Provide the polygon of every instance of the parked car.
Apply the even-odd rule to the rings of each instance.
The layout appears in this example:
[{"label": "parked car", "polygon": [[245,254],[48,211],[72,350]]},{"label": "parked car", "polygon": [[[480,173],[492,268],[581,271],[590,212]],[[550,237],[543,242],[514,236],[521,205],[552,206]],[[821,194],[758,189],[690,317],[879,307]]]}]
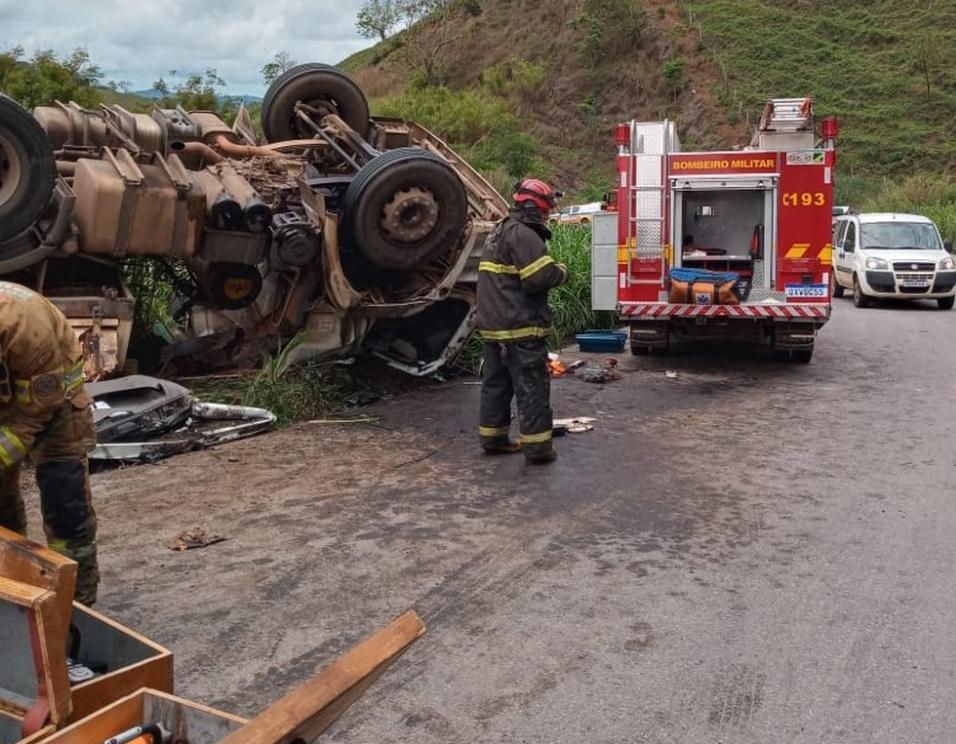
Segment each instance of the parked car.
[{"label": "parked car", "polygon": [[552,220],[560,224],[590,224],[594,215],[603,211],[606,205],[602,202],[593,202],[591,203],[569,206],[560,210],[560,212],[552,216]]},{"label": "parked car", "polygon": [[840,298],[847,289],[852,290],[854,305],[865,308],[874,299],[935,299],[940,309],[952,309],[956,295],[956,259],[951,255],[952,243],[943,241],[935,224],[929,219],[921,215],[888,213],[863,213],[838,216],[834,221],[833,244],[833,295]]}]

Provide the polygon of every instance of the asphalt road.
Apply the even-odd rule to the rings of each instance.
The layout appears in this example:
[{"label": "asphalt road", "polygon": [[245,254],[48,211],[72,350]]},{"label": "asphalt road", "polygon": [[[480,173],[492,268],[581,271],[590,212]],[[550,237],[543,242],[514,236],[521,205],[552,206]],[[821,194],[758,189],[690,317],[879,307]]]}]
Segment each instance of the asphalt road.
[{"label": "asphalt road", "polygon": [[[474,443],[478,387],[457,382],[432,387],[379,405],[380,426],[314,424],[149,466],[100,474],[93,480],[102,526],[103,610],[175,650],[178,694],[251,716],[410,606],[420,611],[429,631],[334,727],[327,739],[339,742],[578,742],[944,743],[956,741],[956,603],[953,592],[956,563],[956,463],[953,428],[956,363],[956,315],[929,304],[860,310],[839,299],[810,366],[788,365],[737,349],[687,350],[659,360],[622,357],[624,379],[601,387],[566,378],[553,386],[556,414],[598,417],[595,432],[566,436],[554,466],[528,469],[519,458],[482,458]],[[178,532],[197,523],[230,538],[203,550],[175,554],[163,546]]]}]

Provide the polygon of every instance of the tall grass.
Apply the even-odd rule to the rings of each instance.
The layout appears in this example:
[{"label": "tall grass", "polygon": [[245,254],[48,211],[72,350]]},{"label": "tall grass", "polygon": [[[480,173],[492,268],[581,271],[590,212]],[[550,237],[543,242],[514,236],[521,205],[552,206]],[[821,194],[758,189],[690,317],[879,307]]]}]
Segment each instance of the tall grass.
[{"label": "tall grass", "polygon": [[290,353],[304,341],[304,334],[300,333],[286,344],[273,356],[264,356],[261,369],[252,379],[248,380],[242,392],[241,404],[268,409],[276,415],[278,427],[298,421],[320,417],[343,406],[349,389],[353,384],[349,376],[338,371],[336,367],[314,363],[292,365],[289,361]]},{"label": "tall grass", "polygon": [[903,179],[885,179],[879,192],[864,202],[861,211],[902,212],[921,214],[927,216],[936,223],[944,239],[956,242],[956,178],[923,173]]},{"label": "tall grass", "polygon": [[549,299],[554,315],[552,336],[549,341],[553,348],[560,347],[577,333],[588,328],[614,328],[615,318],[613,313],[592,311],[591,262],[591,228],[584,225],[557,225],[552,228],[553,237],[549,242],[549,253],[556,261],[566,264],[570,278],[565,284],[551,291]]}]

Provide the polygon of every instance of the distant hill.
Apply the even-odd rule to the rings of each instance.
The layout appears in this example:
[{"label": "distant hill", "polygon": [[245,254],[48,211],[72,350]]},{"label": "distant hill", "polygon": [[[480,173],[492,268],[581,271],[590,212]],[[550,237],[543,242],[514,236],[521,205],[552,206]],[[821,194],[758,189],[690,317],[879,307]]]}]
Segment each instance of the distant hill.
[{"label": "distant hill", "polygon": [[[229,101],[248,105],[261,103],[263,99],[261,96],[255,96],[243,94],[232,95],[226,94],[216,96],[221,103]],[[154,101],[161,99],[164,95],[156,89],[147,89],[149,90],[132,91],[130,95]]]}]

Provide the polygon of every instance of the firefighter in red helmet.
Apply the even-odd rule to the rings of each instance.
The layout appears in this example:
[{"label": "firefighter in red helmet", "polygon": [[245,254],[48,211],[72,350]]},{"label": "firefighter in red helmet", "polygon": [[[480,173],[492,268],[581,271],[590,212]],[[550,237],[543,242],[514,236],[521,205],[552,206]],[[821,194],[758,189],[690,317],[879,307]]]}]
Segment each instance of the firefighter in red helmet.
[{"label": "firefighter in red helmet", "polygon": [[[491,232],[483,247],[478,276],[478,326],[484,345],[479,434],[482,447],[488,455],[523,451],[528,463],[545,463],[553,461],[557,455],[552,443],[552,415],[546,338],[550,335],[552,314],[548,304],[548,291],[564,283],[568,277],[567,268],[548,255],[546,242],[552,235],[545,225],[561,194],[543,180],[528,178],[515,184],[514,205],[508,214]],[[513,397],[517,403],[519,430],[518,442],[510,439],[511,403]]]}]

